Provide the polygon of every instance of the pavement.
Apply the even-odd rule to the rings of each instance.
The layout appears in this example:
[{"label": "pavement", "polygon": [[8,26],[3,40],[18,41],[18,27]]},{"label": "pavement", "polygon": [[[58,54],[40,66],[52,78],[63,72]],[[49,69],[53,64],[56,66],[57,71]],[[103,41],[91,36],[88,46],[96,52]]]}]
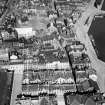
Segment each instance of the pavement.
[{"label": "pavement", "polygon": [[101,92],[105,92],[105,62],[102,61],[98,59],[95,51],[93,47],[89,37],[88,34],[89,29],[93,20],[95,15],[97,14],[97,15],[101,14],[105,14],[105,11],[103,11],[101,10],[103,2],[105,1],[103,0],[102,1],[99,7],[100,8],[95,8],[94,5],[95,0],[92,0],[88,6],[86,10],[82,15],[80,19],[78,21],[76,25],[75,24],[76,32],[77,36],[76,36],[78,40],[79,40],[83,43],[84,43],[87,50],[87,54],[88,54],[91,61],[92,69],[93,67],[96,71],[98,76],[98,81],[97,81],[100,88]]},{"label": "pavement", "polygon": [[10,105],[15,105],[15,102],[17,101],[15,101],[18,94],[21,93],[22,86],[21,82],[22,84],[22,80],[23,72],[24,71],[20,70],[21,71],[20,73],[18,69],[14,71],[14,77],[13,86],[12,90],[11,101]]},{"label": "pavement", "polygon": [[58,91],[57,95],[57,99],[58,105],[65,105],[65,102],[63,94],[65,93]]},{"label": "pavement", "polygon": [[[98,59],[94,49],[88,35],[87,30],[88,27],[84,27],[86,26],[84,24],[88,16],[89,16],[94,13],[94,11],[97,9],[92,8],[88,8],[90,9],[86,11],[83,16],[80,20],[75,26],[77,30],[76,31],[77,35],[77,39],[81,41],[81,42],[85,44],[87,51],[87,52],[92,63],[92,67],[97,71],[98,79],[98,84],[101,90],[101,92],[105,92],[105,63],[101,61]],[[10,105],[15,105],[15,101],[17,94],[21,93],[21,89],[22,85],[21,86],[23,71],[25,67],[24,65],[9,65],[4,67],[7,68],[14,70],[14,77],[13,86],[12,90],[11,101]],[[59,94],[61,95],[58,94],[57,98],[58,102],[58,105],[65,105],[65,103],[63,95]],[[93,12],[92,9],[94,9],[94,10]],[[35,24],[36,19],[34,22]],[[39,24],[38,22],[37,24]]]},{"label": "pavement", "polygon": [[85,30],[85,28],[83,24],[79,22],[78,23],[77,25],[76,23],[77,27],[76,25],[77,31],[76,30],[77,35],[77,39],[81,41],[83,43],[84,43],[87,50],[87,52],[91,61],[92,67],[96,70],[98,77],[98,84],[100,88],[101,91],[104,92],[105,92],[105,75],[104,77],[105,71],[105,63],[101,61],[98,59],[95,51],[89,38],[88,34]]}]

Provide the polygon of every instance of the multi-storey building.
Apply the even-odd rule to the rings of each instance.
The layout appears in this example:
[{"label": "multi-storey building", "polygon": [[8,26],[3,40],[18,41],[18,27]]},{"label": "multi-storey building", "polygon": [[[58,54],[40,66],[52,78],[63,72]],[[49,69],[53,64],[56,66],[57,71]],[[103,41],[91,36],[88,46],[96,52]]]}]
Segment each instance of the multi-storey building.
[{"label": "multi-storey building", "polygon": [[[79,0],[57,0],[53,1],[53,0],[49,3],[49,0],[35,1],[37,0],[29,1],[26,0],[21,3],[16,5],[17,9],[19,7],[22,16],[16,16],[19,20],[23,16],[28,17],[30,13],[32,16],[28,21],[23,23],[18,27],[23,34],[27,31],[25,27],[31,27],[31,31],[36,32],[38,34],[32,33],[28,34],[28,38],[24,35],[21,41],[20,40],[8,42],[7,41],[8,45],[5,45],[6,42],[3,43],[4,48],[7,48],[5,54],[7,58],[8,52],[11,59],[12,60],[8,60],[7,64],[2,65],[2,69],[3,68],[10,70],[14,70],[14,76],[12,92],[10,105],[31,105],[29,104],[36,105],[74,105],[74,104],[78,105],[82,104],[85,105],[96,105],[96,104],[100,105],[100,103],[104,103],[104,96],[99,92],[101,91],[99,83],[99,79],[97,71],[98,67],[94,69],[93,62],[94,61],[92,57],[93,51],[90,55],[90,51],[94,50],[89,42],[88,36],[83,37],[83,32],[86,35],[83,22],[85,22],[85,18],[86,14],[84,16],[85,10],[89,16],[89,12],[87,7],[91,4],[92,0],[83,0],[85,1]],[[50,19],[46,14],[50,11],[56,14],[56,19],[53,15]],[[20,59],[23,61],[20,63],[16,63],[16,60],[12,65],[11,63],[15,59],[19,60]],[[29,8],[34,9],[37,14],[33,14]],[[24,33],[23,26],[26,30]],[[30,2],[32,6],[29,6]],[[40,11],[43,9],[43,13]],[[47,27],[48,23],[50,26]],[[9,34],[5,36],[10,36]],[[43,32],[43,35],[40,33]],[[11,46],[8,44],[11,43]],[[81,31],[81,27],[83,27],[82,29]],[[87,38],[87,40],[84,39]]]}]

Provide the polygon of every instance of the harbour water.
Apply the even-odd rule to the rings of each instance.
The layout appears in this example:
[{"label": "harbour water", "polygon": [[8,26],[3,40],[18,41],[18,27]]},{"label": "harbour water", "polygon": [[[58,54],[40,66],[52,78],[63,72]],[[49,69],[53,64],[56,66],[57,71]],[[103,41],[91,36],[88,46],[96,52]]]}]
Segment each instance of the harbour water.
[{"label": "harbour water", "polygon": [[[95,41],[96,46],[98,51],[98,55],[99,59],[100,59],[105,62],[105,15],[104,17],[100,19],[101,18],[97,18],[93,21],[89,31],[89,34],[92,34]],[[102,10],[105,10],[105,0],[102,8]]]}]

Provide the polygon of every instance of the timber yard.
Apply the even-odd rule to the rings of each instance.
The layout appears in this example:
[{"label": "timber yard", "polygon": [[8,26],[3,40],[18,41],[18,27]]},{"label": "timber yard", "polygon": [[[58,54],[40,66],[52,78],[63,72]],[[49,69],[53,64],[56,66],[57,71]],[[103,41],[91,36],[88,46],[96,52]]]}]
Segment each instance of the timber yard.
[{"label": "timber yard", "polygon": [[0,0],[0,70],[0,105],[105,105],[105,62],[101,61],[98,57],[97,51],[93,36],[89,34],[89,30],[92,23],[95,18],[99,17],[103,18],[105,15],[105,11],[101,9],[105,0]]}]

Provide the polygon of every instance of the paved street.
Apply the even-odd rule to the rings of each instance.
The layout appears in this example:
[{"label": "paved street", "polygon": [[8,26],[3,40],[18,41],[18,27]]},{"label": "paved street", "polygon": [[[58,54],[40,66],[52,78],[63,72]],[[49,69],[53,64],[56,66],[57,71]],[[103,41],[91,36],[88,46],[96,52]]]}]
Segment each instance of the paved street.
[{"label": "paved street", "polygon": [[23,73],[21,69],[21,72],[18,72],[18,70],[15,70],[14,75],[13,87],[12,90],[11,101],[10,105],[15,105],[16,100],[15,102],[15,100],[18,94],[21,93],[21,86],[23,85],[21,85]]},{"label": "paved street", "polygon": [[[80,19],[78,21],[76,25],[75,23],[76,36],[77,40],[78,40],[84,44],[86,48],[87,52],[88,55],[90,59],[92,64],[92,68],[93,68],[97,71],[98,79],[98,84],[100,88],[101,92],[105,92],[105,63],[101,61],[98,59],[95,51],[93,47],[89,37],[88,35],[88,31],[90,27],[90,26],[95,14],[98,14],[105,13],[104,11],[101,11],[94,7],[93,6],[95,0],[94,0],[90,3],[92,3],[90,7],[86,9],[86,10],[82,15]],[[15,101],[18,94],[21,93],[22,89],[22,82],[23,70],[26,69],[30,68],[38,70],[39,68],[44,69],[48,69],[53,68],[53,66],[48,64],[49,65],[40,65],[36,66],[38,65],[28,64],[19,64],[15,65],[6,65],[1,67],[6,69],[13,70],[14,70],[14,75],[13,86],[12,90],[11,101],[10,105],[15,105]],[[27,25],[28,25],[28,27],[34,27],[32,28],[36,30],[40,29],[44,29],[44,31],[47,27],[46,28],[47,22],[49,22],[46,18],[45,23],[41,22],[42,19],[38,16],[36,17],[35,17],[31,20],[29,22]],[[64,97],[62,92],[58,92],[57,95],[57,97],[58,105],[65,105],[65,102]],[[5,18],[4,18],[8,12],[10,12],[8,8],[2,17],[1,21],[0,22],[0,23],[3,22]],[[65,69],[66,68],[70,68],[69,63],[65,66],[66,65],[62,65],[66,67],[62,67]],[[13,2],[13,0],[9,0],[9,4]],[[27,24],[22,24],[25,25],[25,27],[27,27],[26,25]],[[54,64],[54,69],[56,69],[55,66]],[[85,21],[90,20],[87,22]],[[20,26],[23,27],[22,25]],[[43,20],[44,22],[44,19]]]},{"label": "paved street", "polygon": [[77,28],[78,26],[77,31],[77,39],[78,39],[85,44],[87,51],[88,54],[92,63],[92,67],[97,71],[98,79],[98,83],[101,90],[103,93],[105,90],[105,81],[102,80],[105,80],[105,76],[102,74],[105,74],[105,63],[101,61],[98,59],[94,49],[91,42],[90,41],[89,37],[86,31],[85,30],[84,26],[82,25],[84,24],[78,23],[78,24]]},{"label": "paved street", "polygon": [[57,97],[58,105],[65,105],[65,102],[63,94],[65,93],[59,92],[58,91]]}]

